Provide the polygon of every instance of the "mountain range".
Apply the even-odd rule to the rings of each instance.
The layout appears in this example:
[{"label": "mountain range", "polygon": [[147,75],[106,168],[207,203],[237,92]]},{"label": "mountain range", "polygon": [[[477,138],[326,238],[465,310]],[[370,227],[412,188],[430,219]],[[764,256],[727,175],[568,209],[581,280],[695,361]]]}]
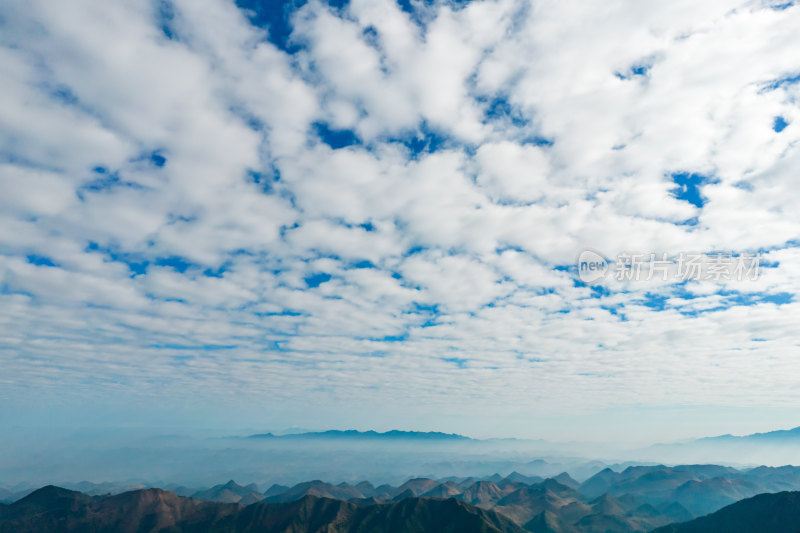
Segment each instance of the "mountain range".
[{"label": "mountain range", "polygon": [[451,441],[458,440],[465,441],[476,440],[462,435],[437,432],[424,432],[393,430],[384,432],[348,430],[327,430],[329,431],[315,432],[293,433],[279,435],[269,432],[261,434],[254,434],[247,437],[254,439],[276,439],[293,440],[312,439],[383,440],[408,440]]},{"label": "mountain range", "polygon": [[256,503],[246,506],[236,503],[204,502],[157,489],[138,490],[113,496],[90,496],[54,486],[47,486],[12,504],[0,506],[0,533],[143,533],[147,532],[176,533],[243,533],[247,532],[274,533],[324,532],[335,533],[395,533],[421,531],[448,533],[524,533],[523,529],[496,513],[478,508],[454,499],[431,499],[409,498],[396,503],[365,505],[308,495],[288,503]]},{"label": "mountain range", "polygon": [[[246,438],[265,439],[366,439],[415,440],[454,440],[484,442],[547,443],[540,439],[501,438],[479,439],[453,433],[392,430],[384,432],[349,430],[328,430],[326,431],[309,431],[278,434],[269,432],[250,435]],[[773,442],[777,443],[796,440],[800,441],[800,427],[786,430],[776,430],[767,432],[736,436],[731,434],[699,438],[689,442],[681,443],[664,443],[655,446],[668,446],[694,444],[728,442]],[[552,442],[548,444],[565,444]]]},{"label": "mountain range", "polygon": [[[642,504],[633,497],[615,498],[606,494],[592,500],[575,500],[571,490],[554,480],[545,481],[496,500],[495,510],[488,510],[456,498],[406,497],[390,503],[358,502],[306,495],[288,502],[258,502],[247,505],[182,497],[160,489],[142,489],[114,495],[94,496],[53,486],[46,486],[11,504],[0,504],[0,533],[239,533],[424,533],[558,533],[651,531],[657,533],[795,533],[800,530],[800,491],[762,494],[734,503],[703,517],[652,528],[652,522],[660,513],[649,504]],[[484,490],[492,481],[478,481],[485,484],[477,492],[485,494],[484,506],[496,497]],[[412,480],[407,491],[424,490],[425,480]],[[679,508],[672,504],[663,510]]]},{"label": "mountain range", "polygon": [[761,467],[745,470],[716,465],[636,465],[618,471],[606,468],[580,483],[565,472],[550,478],[512,473],[504,477],[498,474],[481,478],[412,478],[399,485],[374,485],[368,481],[332,484],[317,479],[292,485],[241,485],[232,480],[203,490],[169,485],[170,492],[158,489],[140,489],[113,495],[101,494],[88,483],[79,484],[95,495],[48,486],[0,508],[0,531],[128,531],[115,528],[127,520],[138,526],[130,531],[256,531],[336,531],[445,531],[443,523],[461,523],[464,531],[512,531],[577,533],[610,532],[643,532],[678,523],[690,521],[759,494],[800,490],[800,467]]}]

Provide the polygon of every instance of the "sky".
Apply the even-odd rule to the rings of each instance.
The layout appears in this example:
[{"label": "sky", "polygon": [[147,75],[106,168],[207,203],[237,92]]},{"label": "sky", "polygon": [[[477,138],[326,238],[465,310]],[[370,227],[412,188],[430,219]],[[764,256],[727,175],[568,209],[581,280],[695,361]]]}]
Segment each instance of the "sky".
[{"label": "sky", "polygon": [[[285,428],[435,430],[481,437],[662,440],[727,433],[741,434],[800,425],[800,351],[796,322],[800,314],[800,177],[800,5],[786,0],[640,2],[395,0],[118,0],[8,0],[0,8],[0,421],[5,428],[137,427],[281,430]],[[693,259],[703,272],[680,271],[685,259]],[[749,261],[747,271],[716,270]],[[584,251],[599,270],[585,271]]]}]

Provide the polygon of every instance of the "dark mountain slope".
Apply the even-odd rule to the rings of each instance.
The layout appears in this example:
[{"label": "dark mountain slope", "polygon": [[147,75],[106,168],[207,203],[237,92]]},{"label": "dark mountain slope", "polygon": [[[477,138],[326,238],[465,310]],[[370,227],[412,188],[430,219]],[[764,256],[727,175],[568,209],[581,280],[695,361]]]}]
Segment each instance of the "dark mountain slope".
[{"label": "dark mountain slope", "polygon": [[[276,504],[260,503],[247,506],[238,513],[233,524],[228,524],[225,529],[215,530],[215,533],[257,533],[350,532],[349,525],[358,510],[357,505],[339,500],[306,496],[293,502]],[[181,529],[179,533],[205,533],[199,529]]]},{"label": "dark mountain slope", "polygon": [[419,533],[426,532],[449,533],[475,532],[486,533],[522,533],[524,530],[506,518],[491,511],[482,510],[455,499],[424,499],[412,498],[390,505],[379,505],[363,508],[363,512],[355,517],[352,529],[346,530],[352,533]]},{"label": "dark mountain slope", "polygon": [[670,525],[657,529],[652,533],[798,533],[800,529],[800,492],[782,492],[775,494],[762,494],[732,504],[712,514],[687,522]]},{"label": "dark mountain slope", "polygon": [[80,493],[48,485],[0,511],[0,533],[37,533],[41,532],[58,533],[86,532],[97,533],[138,533],[163,530],[180,522],[191,524],[201,523],[207,526],[212,526],[241,509],[237,504],[208,503],[183,497],[158,489],[139,490],[108,497],[90,497]]},{"label": "dark mountain slope", "polygon": [[247,506],[228,503],[199,501],[156,489],[132,491],[114,496],[92,497],[76,492],[48,486],[13,504],[0,506],[0,533],[312,533],[524,533],[523,529],[504,517],[454,499],[408,498],[392,504],[361,505],[333,499],[305,496],[295,501],[283,503],[257,503]]},{"label": "dark mountain slope", "polygon": [[50,485],[49,485],[35,491],[14,503],[5,507],[6,512],[21,513],[35,513],[44,512],[67,511],[73,510],[92,501],[93,498],[82,493]]}]

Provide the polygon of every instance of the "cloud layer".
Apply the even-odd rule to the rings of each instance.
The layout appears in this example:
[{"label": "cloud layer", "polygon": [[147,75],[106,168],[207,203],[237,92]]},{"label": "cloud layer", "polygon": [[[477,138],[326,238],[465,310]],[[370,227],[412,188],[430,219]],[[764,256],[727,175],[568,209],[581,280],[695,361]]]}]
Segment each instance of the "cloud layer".
[{"label": "cloud layer", "polygon": [[[117,404],[143,412],[165,405],[196,414],[213,405],[231,408],[231,425],[257,422],[339,426],[420,426],[479,434],[502,412],[497,432],[529,435],[555,430],[523,426],[535,416],[671,406],[797,406],[798,400],[796,317],[798,306],[800,128],[799,6],[761,1],[670,2],[663,4],[486,0],[466,3],[352,0],[339,7],[321,3],[233,3],[227,0],[10,1],[0,11],[0,395],[8,406]],[[587,286],[575,278],[575,258],[587,247],[613,257],[620,253],[763,253],[764,263],[758,281],[641,281]]]}]

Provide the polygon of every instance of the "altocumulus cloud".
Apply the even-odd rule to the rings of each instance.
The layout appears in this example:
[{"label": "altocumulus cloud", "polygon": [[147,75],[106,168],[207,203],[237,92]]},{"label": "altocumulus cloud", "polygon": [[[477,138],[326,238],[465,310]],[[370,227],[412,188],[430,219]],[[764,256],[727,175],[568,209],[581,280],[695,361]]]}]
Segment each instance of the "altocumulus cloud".
[{"label": "altocumulus cloud", "polygon": [[[332,419],[336,425],[365,424],[376,405],[399,405],[407,417],[475,415],[467,429],[502,409],[513,419],[541,413],[644,405],[789,405],[798,400],[796,332],[799,242],[800,107],[800,7],[763,1],[587,2],[488,0],[465,3],[352,0],[336,6],[318,2],[233,2],[228,0],[10,1],[0,10],[0,398],[20,408],[33,396],[78,403],[108,398],[151,405],[189,397],[244,409],[265,405],[278,414],[316,402],[352,415]],[[569,267],[586,247],[612,255],[624,251],[761,251],[767,261],[758,281],[612,284],[595,288],[578,282]]]}]

